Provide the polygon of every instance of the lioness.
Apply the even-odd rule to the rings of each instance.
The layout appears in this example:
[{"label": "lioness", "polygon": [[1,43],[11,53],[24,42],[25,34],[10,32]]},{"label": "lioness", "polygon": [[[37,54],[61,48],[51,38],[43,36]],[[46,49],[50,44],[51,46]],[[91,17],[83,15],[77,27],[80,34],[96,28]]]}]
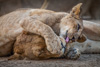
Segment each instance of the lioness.
[{"label": "lioness", "polygon": [[[63,55],[64,55],[65,51],[65,45],[66,47],[65,41],[61,41],[65,38],[67,43],[75,41],[79,41],[79,42],[81,41],[77,39],[80,38],[84,35],[82,35],[83,28],[83,24],[81,19],[80,18],[80,8],[82,4],[81,3],[79,4],[74,7],[73,8],[71,12],[70,13],[62,12],[55,12],[50,10],[40,9],[29,9],[18,10],[5,15],[0,17],[0,56],[5,56],[11,53],[13,46],[13,45],[15,42],[17,37],[22,33],[23,33],[23,31],[39,35],[43,37],[45,41],[46,50],[57,57],[59,57]],[[56,35],[60,35],[60,37],[58,36]],[[77,54],[77,50],[76,53],[74,54]],[[59,26],[61,27],[56,27]],[[83,39],[82,42],[84,41]]]}]

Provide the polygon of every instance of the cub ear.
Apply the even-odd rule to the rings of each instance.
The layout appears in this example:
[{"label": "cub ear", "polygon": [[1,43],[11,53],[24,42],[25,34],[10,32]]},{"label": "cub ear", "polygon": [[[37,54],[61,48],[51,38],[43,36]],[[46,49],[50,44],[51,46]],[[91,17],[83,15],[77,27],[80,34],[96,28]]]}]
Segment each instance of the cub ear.
[{"label": "cub ear", "polygon": [[82,36],[78,38],[77,42],[81,43],[86,41],[86,37],[83,33]]},{"label": "cub ear", "polygon": [[80,3],[78,4],[72,8],[72,11],[70,13],[71,15],[78,19],[80,19],[80,15],[82,3]]}]

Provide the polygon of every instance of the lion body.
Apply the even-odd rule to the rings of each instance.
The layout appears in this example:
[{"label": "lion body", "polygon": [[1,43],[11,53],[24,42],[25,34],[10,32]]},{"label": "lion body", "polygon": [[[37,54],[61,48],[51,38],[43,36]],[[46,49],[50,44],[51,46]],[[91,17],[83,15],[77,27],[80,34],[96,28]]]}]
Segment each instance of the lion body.
[{"label": "lion body", "polygon": [[[18,36],[22,33],[24,33],[22,32],[27,30],[25,30],[21,27],[21,23],[20,22],[21,20],[26,18],[28,17],[32,17],[33,21],[38,20],[49,26],[54,30],[56,34],[59,34],[59,23],[61,18],[67,14],[68,13],[62,13],[58,12],[58,14],[53,11],[42,9],[25,9],[21,10],[17,10],[13,12],[12,12],[0,17],[0,31],[1,29],[0,34],[0,56],[5,56],[11,53],[13,46],[13,45],[15,41],[17,36]],[[35,23],[33,24],[39,27],[41,27],[42,24],[38,25],[37,24],[39,23]],[[23,26],[27,25],[26,29],[27,27],[28,29],[28,25],[27,24],[23,24],[22,26],[25,25]],[[50,33],[50,30],[48,34],[50,35],[53,33]],[[48,30],[47,26],[46,29]],[[43,30],[41,29],[40,29],[41,31]],[[38,31],[39,30],[35,31],[38,32]],[[38,34],[41,35],[41,33]],[[33,28],[35,28],[34,26]],[[58,28],[55,28],[56,27]],[[45,31],[45,28],[44,29]]]},{"label": "lion body", "polygon": [[22,33],[24,34],[20,34],[17,38],[13,48],[14,54],[14,55],[9,58],[12,59],[32,59],[30,60],[35,59],[47,59],[52,57],[56,57],[58,56],[51,53],[47,50],[44,38],[38,35],[34,34],[26,34]]}]

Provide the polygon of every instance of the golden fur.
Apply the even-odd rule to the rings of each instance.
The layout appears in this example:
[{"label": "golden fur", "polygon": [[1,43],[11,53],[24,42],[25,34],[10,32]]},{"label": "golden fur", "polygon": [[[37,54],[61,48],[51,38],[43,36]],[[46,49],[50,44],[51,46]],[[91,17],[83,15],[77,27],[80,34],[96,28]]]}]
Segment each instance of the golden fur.
[{"label": "golden fur", "polygon": [[[46,46],[44,38],[38,35],[30,33],[24,34],[26,33],[21,33],[23,34],[20,34],[17,38],[13,48],[14,54],[14,55],[9,58],[9,60],[14,59],[32,59],[30,60],[35,59],[45,59],[52,58],[57,57],[55,58],[60,57],[58,54],[53,54],[48,51]],[[67,53],[67,50],[66,51]]]},{"label": "golden fur", "polygon": [[75,42],[70,44],[68,44],[72,47],[79,49],[80,52],[83,53],[100,53],[100,24],[93,22],[89,21],[85,21],[84,19],[83,23],[84,29],[83,28],[83,33],[84,33],[86,37],[86,41],[82,43]]},{"label": "golden fur", "polygon": [[[77,40],[79,39],[77,38],[82,36],[83,24],[80,18],[79,19],[79,14],[77,13],[80,13],[80,6],[83,4],[79,4],[75,6],[75,10],[74,7],[71,12],[69,14],[65,12],[56,12],[48,10],[42,9],[32,9],[18,10],[5,15],[1,17],[0,18],[0,30],[3,30],[1,31],[0,32],[0,48],[5,47],[8,45],[11,46],[10,48],[0,49],[0,56],[4,56],[9,54],[13,47],[12,44],[7,44],[10,43],[14,43],[15,41],[19,43],[20,46],[19,47],[18,49],[19,49],[20,52],[20,49],[19,48],[23,48],[23,50],[25,50],[24,48],[25,46],[22,46],[25,44],[20,44],[18,39],[16,40],[17,37],[24,31],[36,34],[38,34],[35,36],[38,37],[37,35],[39,35],[43,37],[42,39],[45,40],[45,44],[41,46],[40,51],[42,47],[43,49],[44,47],[48,54],[51,54],[51,58],[53,54],[54,56],[52,57],[59,57],[63,55],[64,55],[64,48],[62,48],[61,44],[61,40],[63,40],[62,42],[64,47],[66,45],[64,40],[66,34],[68,36],[71,40],[74,36],[76,41]],[[80,27],[78,31],[77,30],[77,26],[79,23]],[[35,44],[30,45],[32,44],[30,44],[29,48],[34,48],[35,51],[35,47],[31,47],[31,46]],[[57,34],[61,36],[62,37],[63,37],[62,39],[58,36],[57,35]],[[16,52],[17,48],[16,50],[17,47],[15,47],[15,55],[17,51]],[[40,46],[37,46],[37,50],[40,47]],[[54,28],[58,26],[61,26],[57,28]],[[28,49],[29,52],[32,49]],[[38,56],[37,54],[33,53],[34,54],[37,56]],[[5,50],[5,53],[2,51]],[[66,33],[66,31],[68,31],[67,34]],[[32,36],[34,36],[33,39],[34,39],[35,35]],[[22,36],[20,36],[19,39],[21,39],[20,37]],[[34,43],[36,41],[33,41],[33,42]],[[24,52],[27,53],[27,52],[28,51]],[[25,43],[27,44],[26,41]],[[26,35],[25,37],[27,37]],[[15,45],[16,46],[16,42]],[[41,40],[41,37],[40,38]],[[43,42],[44,44],[44,41]],[[28,57],[28,54],[27,55]],[[47,57],[48,59],[48,56]]]}]

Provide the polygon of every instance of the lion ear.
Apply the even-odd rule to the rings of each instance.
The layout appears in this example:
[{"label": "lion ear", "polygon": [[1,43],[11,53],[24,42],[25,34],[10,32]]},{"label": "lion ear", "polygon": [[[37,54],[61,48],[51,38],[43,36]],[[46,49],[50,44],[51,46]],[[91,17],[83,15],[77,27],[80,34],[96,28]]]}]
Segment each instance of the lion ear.
[{"label": "lion ear", "polygon": [[87,40],[85,35],[83,33],[82,36],[78,38],[77,42],[81,43],[86,41]]},{"label": "lion ear", "polygon": [[80,15],[82,3],[80,3],[78,4],[72,8],[72,11],[70,13],[71,15],[78,19],[80,19]]}]

